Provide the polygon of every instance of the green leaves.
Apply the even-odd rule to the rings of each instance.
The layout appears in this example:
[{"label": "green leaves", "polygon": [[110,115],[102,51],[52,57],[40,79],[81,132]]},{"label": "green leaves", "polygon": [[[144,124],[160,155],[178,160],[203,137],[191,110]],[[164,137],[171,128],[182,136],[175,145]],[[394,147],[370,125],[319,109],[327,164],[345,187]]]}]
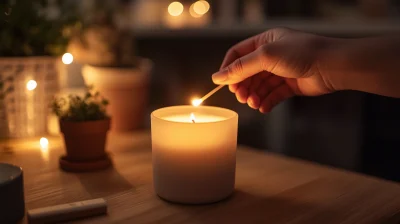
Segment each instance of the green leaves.
[{"label": "green leaves", "polygon": [[[37,0],[2,0],[0,4],[0,56],[4,57],[17,56],[32,56],[55,55],[60,55],[64,53],[70,37],[70,35],[63,35],[63,30],[69,27],[73,27],[78,21],[78,12],[76,3],[71,4],[72,1],[59,1]],[[56,18],[50,18],[49,14],[56,11],[60,12]]]},{"label": "green leaves", "polygon": [[87,93],[82,97],[75,95],[70,95],[65,98],[57,98],[51,103],[51,107],[53,111],[61,120],[78,122],[87,121],[100,120],[108,118],[106,111],[106,106],[108,102],[105,98],[101,97],[98,92],[92,92],[90,88],[89,88]]}]

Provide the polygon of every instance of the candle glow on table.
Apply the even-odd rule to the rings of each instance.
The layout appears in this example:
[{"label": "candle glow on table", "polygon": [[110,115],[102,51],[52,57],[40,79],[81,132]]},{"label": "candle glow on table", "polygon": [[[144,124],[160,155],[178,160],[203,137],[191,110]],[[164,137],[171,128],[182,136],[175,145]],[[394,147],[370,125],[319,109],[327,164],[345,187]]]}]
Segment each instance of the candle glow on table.
[{"label": "candle glow on table", "polygon": [[43,137],[39,139],[39,141],[41,153],[42,159],[47,162],[48,160],[49,162],[49,142],[47,138]]},{"label": "candle glow on table", "polygon": [[197,204],[216,202],[229,196],[234,191],[236,159],[238,116],[234,111],[222,108],[205,106],[174,106],[156,110],[151,115],[152,152],[153,158],[154,186],[156,192],[160,197],[170,201],[182,203]]},{"label": "candle glow on table", "polygon": [[39,140],[39,141],[41,149],[46,150],[48,149],[48,146],[49,142],[47,138],[43,137]]}]

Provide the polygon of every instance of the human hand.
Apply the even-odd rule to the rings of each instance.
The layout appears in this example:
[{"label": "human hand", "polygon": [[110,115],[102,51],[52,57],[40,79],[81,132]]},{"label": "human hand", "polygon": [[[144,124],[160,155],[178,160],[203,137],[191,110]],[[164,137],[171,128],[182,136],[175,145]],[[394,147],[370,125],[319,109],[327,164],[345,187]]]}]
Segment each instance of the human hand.
[{"label": "human hand", "polygon": [[231,92],[235,93],[238,101],[242,103],[247,103],[252,109],[257,109],[262,113],[270,112],[274,106],[287,99],[295,95],[314,96],[330,93],[334,91],[333,85],[330,82],[329,78],[325,77],[321,74],[319,62],[322,53],[329,45],[329,39],[324,37],[295,31],[283,28],[272,29],[243,41],[232,47],[227,53],[221,66],[221,70],[212,76],[214,84],[223,84],[228,85]]}]

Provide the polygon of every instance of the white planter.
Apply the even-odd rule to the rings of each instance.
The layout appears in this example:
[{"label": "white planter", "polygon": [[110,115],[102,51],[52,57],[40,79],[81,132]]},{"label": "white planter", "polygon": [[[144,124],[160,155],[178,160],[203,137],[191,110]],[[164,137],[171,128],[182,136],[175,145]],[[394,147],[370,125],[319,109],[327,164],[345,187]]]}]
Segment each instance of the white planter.
[{"label": "white planter", "polygon": [[[0,79],[5,79],[11,76],[13,80],[6,83],[6,88],[10,86],[13,87],[14,91],[6,95],[2,106],[0,106],[1,110],[0,123],[8,125],[0,128],[1,137],[11,138],[22,137],[30,137],[43,135],[47,133],[47,117],[50,111],[49,104],[58,88],[58,64],[59,58],[55,57],[19,57],[13,58],[0,58]],[[36,87],[29,90],[26,83],[31,80],[37,83]]]},{"label": "white planter", "polygon": [[101,67],[86,65],[82,67],[82,73],[86,85],[94,87],[102,95],[110,101],[107,112],[112,118],[111,129],[112,131],[121,132],[125,132],[140,128],[143,124],[145,114],[148,100],[148,92],[150,79],[150,75],[152,68],[152,62],[147,59],[140,59],[139,66],[134,68],[125,68]]}]

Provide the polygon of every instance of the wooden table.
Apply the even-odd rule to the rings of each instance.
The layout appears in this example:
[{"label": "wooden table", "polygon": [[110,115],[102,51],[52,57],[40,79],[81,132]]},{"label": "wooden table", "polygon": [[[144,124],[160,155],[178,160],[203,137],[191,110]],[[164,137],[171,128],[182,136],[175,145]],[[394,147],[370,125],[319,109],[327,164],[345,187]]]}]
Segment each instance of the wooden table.
[{"label": "wooden table", "polygon": [[111,135],[107,147],[114,162],[114,168],[98,172],[77,174],[63,172],[58,169],[58,157],[64,152],[61,138],[49,138],[50,144],[49,150],[40,150],[38,140],[8,143],[9,148],[3,149],[0,153],[0,161],[16,164],[22,167],[24,172],[26,207],[30,209],[102,197],[108,201],[108,215],[101,216],[77,221],[76,223],[231,223],[400,223],[400,184],[310,163],[255,150],[240,146],[237,155],[237,168],[236,191],[229,199],[212,205],[188,206],[169,203],[160,199],[153,191],[150,140],[149,133],[137,133],[128,135]]}]

